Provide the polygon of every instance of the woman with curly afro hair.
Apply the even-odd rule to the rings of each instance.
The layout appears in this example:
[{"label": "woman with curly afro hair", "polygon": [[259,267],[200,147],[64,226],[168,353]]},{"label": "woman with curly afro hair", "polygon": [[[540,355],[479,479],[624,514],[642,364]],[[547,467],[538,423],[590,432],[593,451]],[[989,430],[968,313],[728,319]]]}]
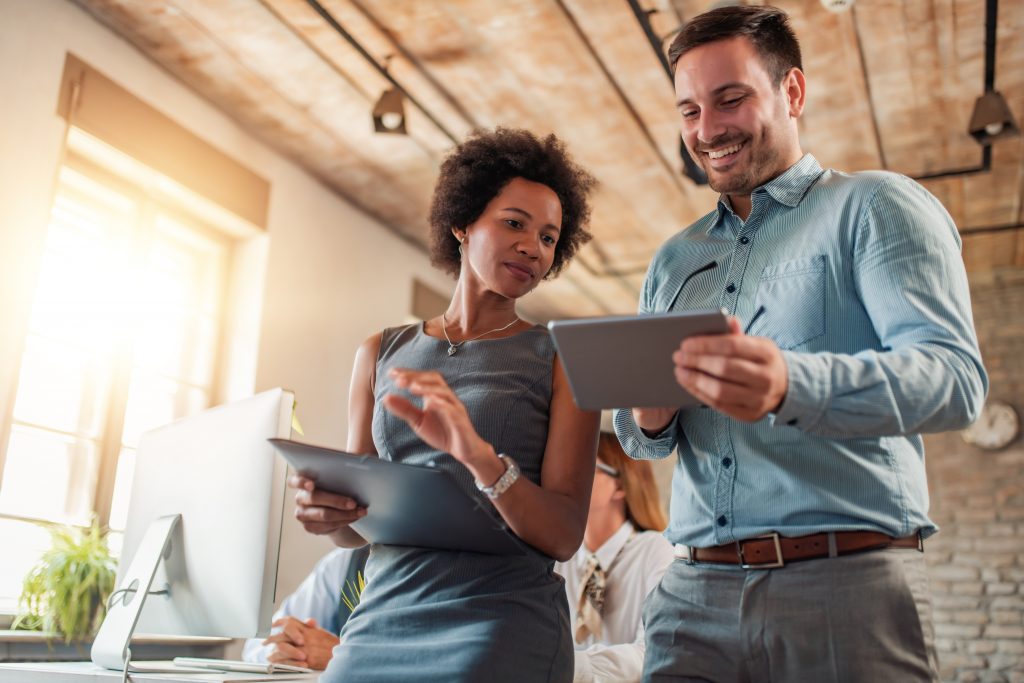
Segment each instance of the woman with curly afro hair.
[{"label": "woman with curly afro hair", "polygon": [[[546,329],[519,318],[516,302],[545,279],[557,275],[585,241],[593,177],[572,161],[562,143],[551,135],[542,139],[524,130],[500,129],[471,134],[442,164],[430,211],[432,262],[457,278],[454,296],[443,316],[372,335],[357,351],[350,392],[348,450],[444,470],[521,541],[522,555],[496,555],[425,548],[373,545],[366,571],[368,581],[358,606],[347,621],[324,677],[325,681],[553,682],[573,679],[573,649],[563,580],[553,572],[554,561],[569,559],[582,542],[593,478],[599,415],[578,411]],[[329,535],[338,546],[357,547],[367,542],[348,525],[369,513],[352,499],[316,489],[313,481],[295,477],[297,516],[309,532]]]}]

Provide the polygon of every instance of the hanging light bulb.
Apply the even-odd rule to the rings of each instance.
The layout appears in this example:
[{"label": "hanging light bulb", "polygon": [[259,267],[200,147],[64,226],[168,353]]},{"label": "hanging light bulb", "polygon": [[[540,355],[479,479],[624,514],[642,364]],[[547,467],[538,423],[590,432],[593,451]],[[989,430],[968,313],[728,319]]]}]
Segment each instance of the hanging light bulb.
[{"label": "hanging light bulb", "polygon": [[383,92],[373,109],[373,116],[374,128],[376,132],[387,133],[407,134],[404,110],[404,98],[401,92],[395,88],[389,88]]},{"label": "hanging light bulb", "polygon": [[1020,132],[1012,113],[1004,97],[997,90],[989,90],[979,97],[975,104],[968,129],[970,135],[983,145],[991,144],[995,140],[1016,135]]}]

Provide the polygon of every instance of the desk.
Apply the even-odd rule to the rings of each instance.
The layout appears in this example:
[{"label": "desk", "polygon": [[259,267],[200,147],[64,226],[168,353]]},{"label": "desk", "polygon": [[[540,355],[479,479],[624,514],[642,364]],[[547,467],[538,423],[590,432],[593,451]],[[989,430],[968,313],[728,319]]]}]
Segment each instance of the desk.
[{"label": "desk", "polygon": [[[24,663],[0,663],[0,683],[105,683],[121,681],[122,672],[103,669],[90,662],[28,662]],[[209,683],[267,681],[315,681],[320,673],[283,673],[270,675],[243,673],[211,672],[202,674],[184,673],[161,674],[133,673],[128,676],[131,683]],[[139,662],[144,666],[171,666],[171,662]]]},{"label": "desk", "polygon": [[[91,640],[73,642],[67,645],[60,634],[29,631],[18,631],[0,630],[0,662],[33,662],[80,661],[90,658]],[[225,648],[236,645],[239,653],[242,643],[229,638],[136,635],[132,638],[131,645],[133,656],[140,660],[166,660],[179,656],[236,659],[241,658],[229,656]]]}]

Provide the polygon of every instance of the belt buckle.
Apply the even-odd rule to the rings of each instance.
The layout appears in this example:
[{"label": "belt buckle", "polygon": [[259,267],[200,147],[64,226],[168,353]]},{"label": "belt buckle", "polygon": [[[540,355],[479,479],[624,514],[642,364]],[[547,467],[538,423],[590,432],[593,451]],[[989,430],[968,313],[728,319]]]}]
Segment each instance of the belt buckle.
[{"label": "belt buckle", "polygon": [[[781,548],[780,537],[776,531],[771,533],[766,534],[741,541],[736,541],[737,553],[739,564],[743,569],[766,569],[781,568],[785,566]],[[774,561],[765,563],[751,564],[745,560],[742,543],[760,539],[772,539],[774,542],[776,557]]]}]

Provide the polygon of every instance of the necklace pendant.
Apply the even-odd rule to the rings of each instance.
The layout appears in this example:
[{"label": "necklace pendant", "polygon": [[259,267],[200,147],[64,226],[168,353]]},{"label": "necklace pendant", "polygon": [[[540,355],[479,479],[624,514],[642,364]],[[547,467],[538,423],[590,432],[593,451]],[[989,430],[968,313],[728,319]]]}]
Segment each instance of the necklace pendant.
[{"label": "necklace pendant", "polygon": [[453,356],[457,351],[457,347],[454,345],[450,345],[447,351],[447,355],[449,356]]}]

